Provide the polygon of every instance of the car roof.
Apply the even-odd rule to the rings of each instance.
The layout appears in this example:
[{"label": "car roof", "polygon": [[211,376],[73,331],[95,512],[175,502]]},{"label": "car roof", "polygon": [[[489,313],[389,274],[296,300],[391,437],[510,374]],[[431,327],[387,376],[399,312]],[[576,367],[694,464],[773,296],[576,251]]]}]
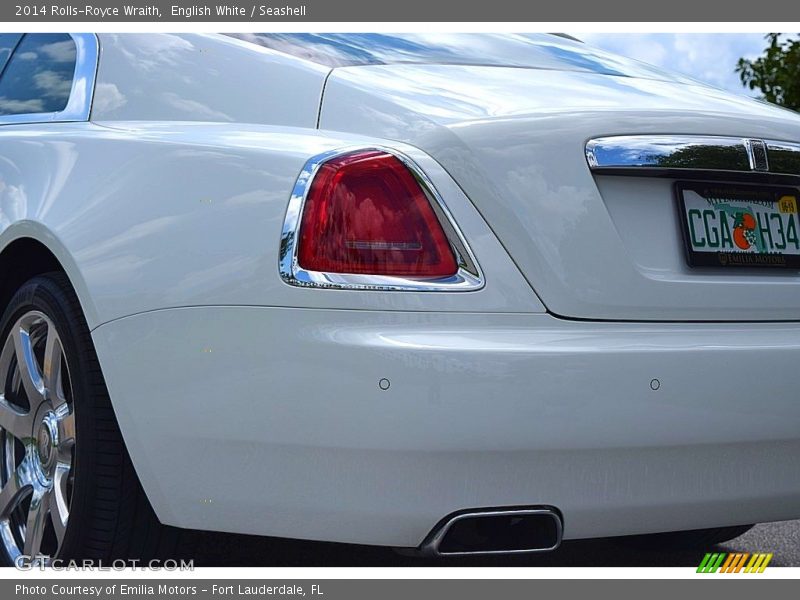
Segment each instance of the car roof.
[{"label": "car roof", "polygon": [[668,79],[663,71],[645,64],[590,47],[566,34],[413,33],[409,34],[365,33],[238,33],[229,35],[266,48],[332,68],[362,66],[402,64],[424,64],[494,66],[582,71],[612,75]]}]

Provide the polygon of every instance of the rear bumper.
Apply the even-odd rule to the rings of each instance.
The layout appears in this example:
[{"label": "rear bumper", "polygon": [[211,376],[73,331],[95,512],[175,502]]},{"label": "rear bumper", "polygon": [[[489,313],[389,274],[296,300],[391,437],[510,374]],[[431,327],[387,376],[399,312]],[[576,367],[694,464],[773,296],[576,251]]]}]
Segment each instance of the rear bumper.
[{"label": "rear bumper", "polygon": [[172,525],[245,533],[398,546],[417,546],[443,516],[466,508],[545,505],[557,507],[564,516],[564,539],[711,527],[800,517],[800,406],[797,374],[800,363],[800,324],[627,324],[566,322],[544,315],[463,314],[260,308],[207,307],[150,312],[101,325],[93,335],[117,415],[140,478],[161,520]]}]

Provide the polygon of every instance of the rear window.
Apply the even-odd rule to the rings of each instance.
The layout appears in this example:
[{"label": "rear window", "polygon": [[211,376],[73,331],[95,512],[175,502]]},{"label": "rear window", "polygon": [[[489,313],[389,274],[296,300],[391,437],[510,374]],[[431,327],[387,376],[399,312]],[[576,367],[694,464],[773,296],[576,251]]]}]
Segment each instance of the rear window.
[{"label": "rear window", "polygon": [[22,37],[22,34],[0,34],[0,72],[1,74],[12,52]]},{"label": "rear window", "polygon": [[60,112],[66,108],[69,98],[74,76],[76,61],[76,46],[71,36],[64,34],[39,33],[25,35],[16,47],[7,63],[0,79],[0,115]]},{"label": "rear window", "polygon": [[398,64],[433,64],[497,66],[585,71],[604,74],[665,79],[665,75],[662,71],[641,63],[588,47],[578,41],[550,34],[389,34],[367,33],[249,33],[228,35],[329,67]]}]

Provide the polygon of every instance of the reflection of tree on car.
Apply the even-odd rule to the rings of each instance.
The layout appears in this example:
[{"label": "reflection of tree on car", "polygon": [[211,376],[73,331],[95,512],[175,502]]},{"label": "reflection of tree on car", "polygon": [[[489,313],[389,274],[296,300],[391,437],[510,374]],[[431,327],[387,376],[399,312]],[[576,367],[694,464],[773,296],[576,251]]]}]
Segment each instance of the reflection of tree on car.
[{"label": "reflection of tree on car", "polygon": [[678,148],[669,153],[657,157],[656,164],[663,168],[683,168],[688,169],[700,167],[708,169],[731,170],[735,168],[749,168],[748,156],[738,147],[722,145],[717,146],[706,144],[700,146],[691,146]]}]

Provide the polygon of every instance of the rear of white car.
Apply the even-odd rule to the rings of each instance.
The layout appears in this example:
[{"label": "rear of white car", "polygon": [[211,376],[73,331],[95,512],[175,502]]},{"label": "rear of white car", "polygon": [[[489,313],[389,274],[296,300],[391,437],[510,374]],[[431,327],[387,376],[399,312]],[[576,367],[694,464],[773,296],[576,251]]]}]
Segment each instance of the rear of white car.
[{"label": "rear of white car", "polygon": [[[449,212],[441,221],[456,227],[469,252],[478,284],[461,290],[427,279],[416,285],[384,279],[382,273],[308,275],[286,234],[299,231],[305,198],[316,169],[332,156],[311,158],[299,180],[284,223],[281,270],[285,282],[300,288],[299,303],[316,309],[204,309],[130,319],[101,328],[96,336],[117,386],[165,363],[190,372],[196,360],[175,347],[145,352],[147,333],[170,326],[182,338],[228,350],[214,357],[237,365],[236,378],[200,378],[191,393],[172,391],[169,412],[178,411],[193,436],[179,444],[151,429],[144,453],[160,459],[157,478],[175,524],[319,539],[401,546],[430,545],[454,515],[509,509],[549,511],[562,520],[565,539],[719,527],[798,517],[800,513],[800,471],[791,457],[800,449],[800,407],[793,392],[794,366],[800,356],[800,284],[796,270],[688,266],[677,181],[710,182],[722,188],[796,189],[797,163],[773,172],[750,166],[750,140],[800,140],[800,119],[788,112],[582,49],[580,44],[547,38],[539,43],[556,63],[563,57],[585,57],[585,64],[547,63],[545,69],[463,64],[370,64],[336,67],[327,78],[319,119],[320,130],[361,134],[411,160]],[[317,59],[335,46],[337,60],[347,53],[347,35],[297,41],[304,36],[268,36],[255,41]],[[212,491],[216,510],[190,504],[208,488],[206,480],[181,472],[178,448],[186,447],[225,482]],[[175,398],[209,394],[228,398],[218,409],[180,412]],[[467,309],[458,295],[489,294],[500,285],[516,290],[502,303]],[[699,150],[698,162],[671,167],[656,160],[686,148]],[[554,538],[526,540],[532,549],[547,549],[558,542],[545,517],[537,521]],[[244,463],[249,493],[241,495],[241,473],[224,468],[235,455]],[[156,398],[168,381],[156,380],[140,396]],[[129,341],[126,348],[112,350],[103,331]],[[729,149],[730,166],[718,161],[716,148]],[[536,293],[525,298],[520,273]],[[230,414],[251,414],[247,422],[232,422]],[[498,240],[507,256],[489,250]]]},{"label": "rear of white car", "polygon": [[[800,517],[800,407],[794,393],[800,338],[797,220],[800,120],[795,114],[728,94],[557,38],[380,36],[273,35],[238,42],[207,36],[104,36],[89,132],[77,127],[61,134],[82,151],[51,153],[92,209],[50,218],[87,320],[117,419],[142,485],[161,523],[180,527],[414,548],[438,554],[548,550],[567,539],[730,527]],[[205,85],[208,75],[247,87],[244,95]],[[82,183],[98,168],[113,184],[113,193]]]}]

